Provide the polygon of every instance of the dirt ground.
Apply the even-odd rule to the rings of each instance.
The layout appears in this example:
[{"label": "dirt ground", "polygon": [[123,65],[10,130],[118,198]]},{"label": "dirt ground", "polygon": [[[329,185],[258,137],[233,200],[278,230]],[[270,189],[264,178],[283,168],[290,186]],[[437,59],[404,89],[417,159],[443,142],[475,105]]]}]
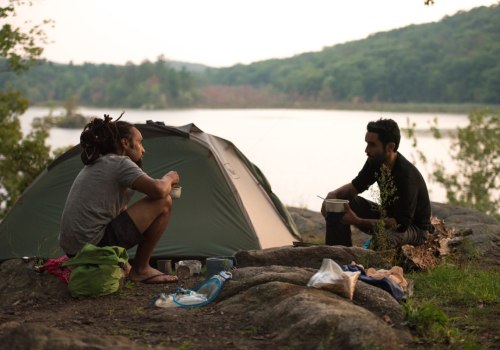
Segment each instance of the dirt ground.
[{"label": "dirt ground", "polygon": [[[140,283],[128,282],[122,290],[113,294],[97,298],[75,299],[70,297],[58,299],[38,300],[25,303],[22,301],[3,309],[0,315],[0,325],[8,323],[36,324],[63,331],[69,335],[74,331],[80,331],[99,336],[119,335],[125,337],[139,345],[155,348],[184,349],[256,349],[262,347],[273,347],[273,334],[269,334],[252,323],[247,314],[228,315],[218,310],[216,303],[195,309],[173,308],[160,308],[151,304],[151,300],[160,293],[173,293],[177,287],[191,288],[205,279],[195,276],[177,284],[149,285]],[[6,332],[0,326],[0,337]]]}]

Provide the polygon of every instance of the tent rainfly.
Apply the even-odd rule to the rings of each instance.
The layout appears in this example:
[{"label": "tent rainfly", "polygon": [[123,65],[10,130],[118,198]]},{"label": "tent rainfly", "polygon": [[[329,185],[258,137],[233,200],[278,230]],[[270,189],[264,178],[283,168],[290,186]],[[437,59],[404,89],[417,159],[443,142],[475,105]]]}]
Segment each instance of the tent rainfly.
[{"label": "tent rainfly", "polygon": [[[160,177],[170,170],[176,170],[181,175],[182,198],[175,200],[170,223],[155,250],[153,256],[171,258],[229,256],[240,250],[262,249],[290,245],[301,238],[287,209],[272,191],[269,184],[259,169],[253,164],[229,141],[203,132],[193,124],[178,127],[166,126],[161,122],[150,122],[135,125],[143,133],[145,150],[144,167],[146,172],[154,177]],[[80,159],[80,146],[75,146],[50,164],[25,191],[0,224],[0,261],[24,256],[49,258],[64,255],[58,244],[59,224],[66,198],[73,181],[83,165]],[[140,194],[136,193],[131,201],[139,200]],[[129,254],[133,257],[136,249],[130,249]]]}]

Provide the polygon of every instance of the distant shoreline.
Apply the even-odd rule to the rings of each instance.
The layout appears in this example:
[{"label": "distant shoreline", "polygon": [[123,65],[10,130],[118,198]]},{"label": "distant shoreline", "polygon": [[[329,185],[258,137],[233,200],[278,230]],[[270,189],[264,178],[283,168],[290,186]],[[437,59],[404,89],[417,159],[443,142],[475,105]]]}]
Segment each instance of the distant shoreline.
[{"label": "distant shoreline", "polygon": [[[442,103],[438,104],[430,103],[393,103],[371,102],[315,102],[299,101],[301,102],[286,103],[279,105],[236,105],[238,104],[231,105],[223,104],[219,105],[205,104],[200,103],[192,106],[182,107],[160,108],[132,108],[142,110],[181,110],[204,109],[299,109],[322,110],[338,110],[363,111],[390,112],[427,113],[462,114],[468,114],[474,110],[483,109],[491,109],[496,110],[500,109],[500,105],[472,104],[473,103],[455,104],[448,104]],[[131,109],[126,106],[106,106],[106,108],[123,109]],[[79,107],[84,108],[101,108],[101,106],[84,105]],[[44,104],[35,104],[30,107],[48,107]]]},{"label": "distant shoreline", "polygon": [[237,105],[225,106],[207,105],[199,104],[195,107],[185,108],[188,109],[196,108],[211,109],[299,109],[307,109],[338,110],[365,111],[388,112],[428,113],[463,114],[468,114],[475,110],[488,108],[491,109],[500,109],[500,105],[466,104],[446,104],[442,103],[438,104],[428,103],[393,103],[371,102],[359,102],[355,103],[347,102],[331,102],[327,103],[313,102],[307,102],[302,101],[290,104],[285,104],[278,106],[235,106]]}]

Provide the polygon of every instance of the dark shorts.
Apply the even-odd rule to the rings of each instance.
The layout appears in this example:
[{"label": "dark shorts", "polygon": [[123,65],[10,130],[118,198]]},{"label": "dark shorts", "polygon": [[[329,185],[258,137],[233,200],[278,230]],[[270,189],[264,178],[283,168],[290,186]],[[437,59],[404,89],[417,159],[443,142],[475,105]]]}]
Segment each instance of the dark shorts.
[{"label": "dark shorts", "polygon": [[101,247],[106,246],[118,246],[129,249],[137,245],[142,242],[143,236],[127,212],[128,211],[123,211],[107,225],[104,235],[100,242],[96,245]]}]

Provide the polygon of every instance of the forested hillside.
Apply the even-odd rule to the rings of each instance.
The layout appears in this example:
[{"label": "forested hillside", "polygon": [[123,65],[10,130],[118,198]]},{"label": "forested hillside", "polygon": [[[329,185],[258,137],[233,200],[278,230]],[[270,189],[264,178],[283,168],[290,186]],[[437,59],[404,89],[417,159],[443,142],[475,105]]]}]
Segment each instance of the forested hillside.
[{"label": "forested hillside", "polygon": [[75,96],[79,104],[91,106],[142,108],[160,108],[205,106],[218,107],[271,107],[294,106],[298,102],[307,102],[309,106],[335,102],[378,102],[473,103],[500,104],[500,5],[489,7],[482,7],[448,17],[436,23],[416,25],[372,35],[365,39],[328,47],[319,52],[306,53],[286,59],[277,59],[219,69],[213,68],[205,70],[200,65],[197,70],[180,69],[161,58],[154,62],[144,62],[138,65],[128,64],[123,66],[103,64],[65,65],[42,61],[21,77],[10,73],[0,73],[0,89],[17,88],[36,105],[50,101],[63,102]]},{"label": "forested hillside", "polygon": [[329,47],[318,53],[305,53],[289,59],[264,61],[245,66],[239,65],[224,69],[213,69],[208,72],[210,84],[231,85],[247,85],[262,87],[271,87],[275,91],[302,98],[323,101],[359,101],[410,102],[445,102],[500,103],[500,5],[483,7],[448,17],[437,23],[410,26],[396,30],[375,34],[366,39]]},{"label": "forested hillside", "polygon": [[139,65],[127,64],[123,66],[117,65],[101,64],[65,65],[42,61],[37,63],[32,69],[21,76],[17,76],[13,73],[0,74],[0,89],[16,88],[29,98],[32,104],[39,104],[51,101],[66,101],[74,96],[81,105],[94,106],[143,108],[158,108],[181,107],[193,105],[197,98],[197,94],[193,77],[185,68],[175,69],[166,61],[160,57],[156,62],[145,61]]}]

